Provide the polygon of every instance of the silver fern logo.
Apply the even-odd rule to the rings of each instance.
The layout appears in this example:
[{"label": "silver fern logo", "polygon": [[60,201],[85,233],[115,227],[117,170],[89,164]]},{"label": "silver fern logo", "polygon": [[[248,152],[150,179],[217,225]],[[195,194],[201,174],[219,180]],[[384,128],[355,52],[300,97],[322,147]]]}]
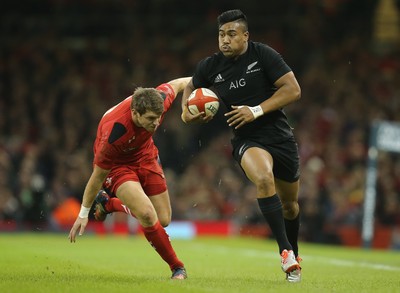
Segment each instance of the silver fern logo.
[{"label": "silver fern logo", "polygon": [[258,61],[256,61],[248,65],[246,73],[247,74],[259,71],[262,69],[260,67],[256,68],[253,68],[257,65]]}]

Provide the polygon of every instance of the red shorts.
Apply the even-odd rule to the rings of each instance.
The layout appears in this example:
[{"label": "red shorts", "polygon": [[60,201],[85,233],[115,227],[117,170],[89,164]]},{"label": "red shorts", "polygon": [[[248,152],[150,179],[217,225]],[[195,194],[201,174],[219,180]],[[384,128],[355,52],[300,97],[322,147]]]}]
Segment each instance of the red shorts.
[{"label": "red shorts", "polygon": [[140,183],[146,195],[150,196],[157,195],[167,190],[166,180],[164,174],[162,167],[156,159],[150,162],[148,161],[143,163],[139,166],[122,166],[114,167],[108,175],[106,179],[103,184],[103,188],[106,190],[109,195],[116,196],[116,192],[120,185],[128,181],[132,181]]}]

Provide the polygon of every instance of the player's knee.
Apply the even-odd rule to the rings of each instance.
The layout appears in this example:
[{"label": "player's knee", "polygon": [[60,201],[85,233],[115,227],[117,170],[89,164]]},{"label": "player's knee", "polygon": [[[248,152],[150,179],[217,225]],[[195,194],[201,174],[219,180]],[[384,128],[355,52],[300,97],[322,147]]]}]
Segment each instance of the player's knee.
[{"label": "player's knee", "polygon": [[155,223],[157,219],[157,216],[154,210],[149,207],[150,208],[145,208],[143,209],[136,215],[140,223],[145,226],[149,226]]},{"label": "player's knee", "polygon": [[162,216],[160,217],[159,218],[160,223],[164,228],[166,227],[170,224],[171,220],[171,217],[169,216],[170,217],[166,216]]},{"label": "player's knee", "polygon": [[272,174],[271,173],[267,173],[265,174],[256,174],[256,176],[254,178],[254,183],[256,184],[257,188],[259,194],[267,194],[271,193],[271,190],[274,189],[274,179]]},{"label": "player's knee", "polygon": [[284,218],[290,220],[296,218],[299,212],[299,207],[297,202],[295,201],[292,201],[288,202],[283,202],[282,205]]}]

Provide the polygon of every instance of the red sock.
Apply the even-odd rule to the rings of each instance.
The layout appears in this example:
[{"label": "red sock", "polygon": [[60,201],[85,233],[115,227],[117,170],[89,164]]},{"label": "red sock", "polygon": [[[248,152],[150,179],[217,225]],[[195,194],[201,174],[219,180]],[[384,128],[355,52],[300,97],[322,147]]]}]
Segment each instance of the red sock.
[{"label": "red sock", "polygon": [[133,214],[131,212],[128,207],[127,207],[123,204],[119,198],[115,197],[111,197],[108,201],[105,206],[107,211],[110,212],[123,212],[136,218],[137,217]]},{"label": "red sock", "polygon": [[169,237],[165,230],[158,221],[155,225],[151,227],[143,227],[144,234],[146,238],[156,251],[162,258],[166,262],[170,265],[171,270],[180,267],[184,267],[184,264],[178,259],[174,250],[170,242]]}]

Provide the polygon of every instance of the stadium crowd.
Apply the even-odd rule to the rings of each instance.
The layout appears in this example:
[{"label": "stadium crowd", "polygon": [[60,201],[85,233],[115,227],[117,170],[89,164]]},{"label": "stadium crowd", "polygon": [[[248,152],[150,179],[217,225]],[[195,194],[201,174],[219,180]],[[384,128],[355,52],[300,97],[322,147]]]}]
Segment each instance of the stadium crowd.
[{"label": "stadium crowd", "polygon": [[[69,198],[80,200],[86,182],[91,173],[92,147],[95,136],[94,130],[101,116],[108,108],[132,93],[135,86],[156,86],[163,81],[191,74],[197,61],[215,51],[217,32],[214,26],[216,14],[226,7],[239,7],[252,18],[250,38],[266,42],[282,54],[296,74],[302,88],[302,100],[285,108],[299,143],[302,164],[300,201],[301,209],[301,238],[306,241],[329,243],[338,243],[337,228],[346,225],[361,227],[370,123],[375,120],[400,121],[400,43],[380,39],[375,33],[376,1],[322,1],[290,0],[258,5],[242,4],[238,1],[201,1],[186,3],[182,1],[155,1],[144,4],[139,1],[95,1],[48,1],[36,6],[35,1],[28,1],[23,9],[12,3],[1,12],[0,81],[0,222],[14,221],[23,227],[27,222],[33,227],[55,227],[54,211]],[[229,220],[241,225],[262,221],[253,195],[255,191],[231,158],[230,133],[220,112],[208,125],[185,125],[180,119],[180,107],[178,101],[155,136],[168,181],[175,220]],[[379,159],[376,219],[379,225],[400,228],[400,154],[380,152]],[[170,2],[181,7],[185,14],[175,12]]]}]

